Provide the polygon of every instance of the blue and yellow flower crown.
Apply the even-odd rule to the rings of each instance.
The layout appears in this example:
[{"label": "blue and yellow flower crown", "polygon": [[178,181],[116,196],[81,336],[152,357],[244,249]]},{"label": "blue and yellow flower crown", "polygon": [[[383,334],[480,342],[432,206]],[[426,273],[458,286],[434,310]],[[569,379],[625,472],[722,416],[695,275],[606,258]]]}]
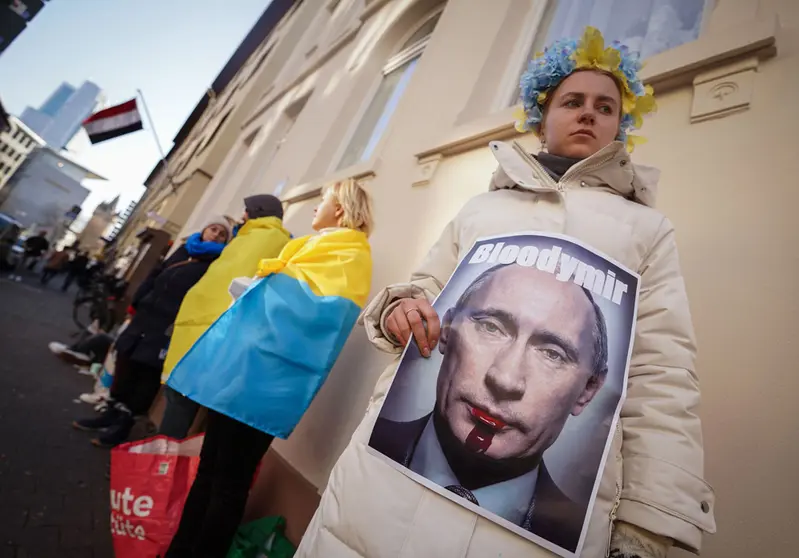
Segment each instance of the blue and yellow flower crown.
[{"label": "blue and yellow flower crown", "polygon": [[612,75],[622,87],[622,115],[618,140],[624,142],[630,152],[646,139],[628,133],[643,126],[643,116],[656,110],[656,105],[651,86],[645,86],[637,74],[643,67],[638,54],[633,53],[624,45],[616,41],[606,48],[602,34],[598,29],[588,26],[581,39],[561,39],[554,42],[542,53],[538,53],[529,63],[527,71],[522,74],[520,84],[522,107],[517,115],[516,129],[521,132],[539,133],[548,94],[565,78],[577,70],[595,69]]}]

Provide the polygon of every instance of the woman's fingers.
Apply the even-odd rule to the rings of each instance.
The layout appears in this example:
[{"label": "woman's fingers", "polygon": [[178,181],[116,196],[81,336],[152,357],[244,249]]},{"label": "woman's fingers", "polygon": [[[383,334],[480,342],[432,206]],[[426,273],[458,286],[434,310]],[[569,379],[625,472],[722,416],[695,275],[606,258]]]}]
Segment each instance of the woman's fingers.
[{"label": "woman's fingers", "polygon": [[415,340],[418,347],[421,353],[424,357],[430,357],[430,350],[427,335],[424,324],[422,320],[422,314],[418,306],[414,305],[405,313]]},{"label": "woman's fingers", "polygon": [[395,308],[386,320],[386,326],[390,333],[403,345],[407,344],[409,339],[412,335],[422,355],[426,357],[430,356],[432,350],[437,344],[440,332],[440,324],[438,316],[432,306],[425,299],[405,299]]},{"label": "woman's fingers", "polygon": [[418,307],[427,325],[427,341],[431,350],[436,347],[440,334],[440,320],[435,310],[429,302],[425,300],[420,300]]},{"label": "woman's fingers", "polygon": [[386,326],[390,334],[402,345],[406,345],[412,335],[421,353],[426,358],[430,356],[432,350],[436,347],[440,334],[440,320],[435,310],[427,300],[421,299],[405,299],[393,310],[386,320]]},{"label": "woman's fingers", "polygon": [[391,313],[390,318],[394,325],[394,329],[392,332],[398,341],[400,342],[402,346],[406,345],[411,335],[411,328],[405,315],[401,304]]},{"label": "woman's fingers", "polygon": [[390,334],[403,346],[407,343],[407,338],[403,336],[403,333],[398,322],[397,317],[397,309],[400,307],[397,307],[388,317],[386,321],[386,325]]}]

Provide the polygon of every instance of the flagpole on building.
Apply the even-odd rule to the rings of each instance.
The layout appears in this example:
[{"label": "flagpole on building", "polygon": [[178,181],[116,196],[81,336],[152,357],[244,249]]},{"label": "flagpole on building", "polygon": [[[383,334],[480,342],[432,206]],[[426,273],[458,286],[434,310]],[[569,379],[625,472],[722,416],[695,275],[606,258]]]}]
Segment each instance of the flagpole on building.
[{"label": "flagpole on building", "polygon": [[165,153],[164,153],[155,129],[152,118],[142,91],[137,88],[137,94],[141,101],[144,111],[146,117],[160,155],[165,170],[168,170],[168,166]]}]

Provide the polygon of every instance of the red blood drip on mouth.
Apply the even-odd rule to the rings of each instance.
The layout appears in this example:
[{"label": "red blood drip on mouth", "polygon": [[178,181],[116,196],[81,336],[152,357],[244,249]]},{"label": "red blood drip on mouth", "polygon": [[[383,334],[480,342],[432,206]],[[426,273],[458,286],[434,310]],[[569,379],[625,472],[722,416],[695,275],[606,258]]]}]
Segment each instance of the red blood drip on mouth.
[{"label": "red blood drip on mouth", "polygon": [[502,420],[494,417],[479,408],[471,407],[471,416],[476,419],[485,429],[492,431],[498,431],[506,426]]},{"label": "red blood drip on mouth", "polygon": [[478,453],[485,453],[491,445],[495,432],[487,430],[477,425],[475,425],[468,435],[465,444],[468,450]]}]

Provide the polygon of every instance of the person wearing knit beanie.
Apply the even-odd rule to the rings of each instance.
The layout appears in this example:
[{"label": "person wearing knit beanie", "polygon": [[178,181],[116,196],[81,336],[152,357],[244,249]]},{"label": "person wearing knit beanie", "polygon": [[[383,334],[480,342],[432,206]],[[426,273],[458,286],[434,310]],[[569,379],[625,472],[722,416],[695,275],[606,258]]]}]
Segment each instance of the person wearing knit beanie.
[{"label": "person wearing knit beanie", "polygon": [[283,218],[283,209],[282,202],[275,196],[267,194],[252,195],[244,199],[245,209],[248,219],[255,219],[265,217],[272,217]]},{"label": "person wearing knit beanie", "polygon": [[226,235],[224,242],[227,243],[232,240],[232,228],[228,219],[221,215],[212,215],[204,221],[200,229],[200,232],[204,233],[207,228],[213,225],[218,225],[224,228]]},{"label": "person wearing knit beanie", "polygon": [[[254,277],[261,259],[276,258],[292,236],[282,224],[283,208],[279,199],[271,195],[254,195],[244,199],[245,209],[241,225],[237,223],[231,234],[231,238],[219,257],[185,298],[176,319],[164,365],[162,379],[166,381],[171,371],[204,333],[230,306],[229,288],[233,280],[239,277]],[[158,432],[171,438],[183,439],[188,435],[197,415],[199,405],[167,386],[164,391],[167,403]]]}]

